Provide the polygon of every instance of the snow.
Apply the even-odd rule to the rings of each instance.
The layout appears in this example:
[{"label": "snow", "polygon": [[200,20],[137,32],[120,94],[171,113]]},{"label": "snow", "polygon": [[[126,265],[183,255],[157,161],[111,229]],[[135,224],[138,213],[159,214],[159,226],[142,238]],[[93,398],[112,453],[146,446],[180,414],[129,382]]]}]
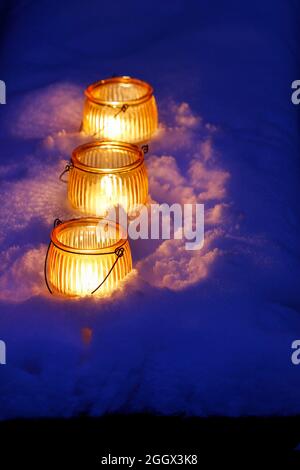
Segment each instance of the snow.
[{"label": "snow", "polygon": [[[297,58],[299,6],[294,0],[266,2],[183,1],[142,3],[134,0],[103,5],[93,0],[89,2],[40,2],[16,1],[0,3],[1,19],[4,25],[0,52],[1,74],[7,85],[7,104],[0,107],[1,165],[0,262],[0,338],[7,343],[7,365],[0,367],[0,419],[19,417],[68,416],[85,413],[95,416],[110,412],[150,412],[163,414],[210,415],[282,415],[299,413],[300,370],[291,363],[291,344],[300,331],[299,262],[299,163],[298,108],[291,103],[291,82],[297,78]],[[75,215],[66,200],[66,187],[57,180],[74,147],[86,139],[79,132],[84,87],[89,83],[115,73],[132,75],[149,81],[154,87],[159,106],[160,127],[147,156],[151,199],[160,202],[201,202],[205,204],[206,228],[204,248],[199,252],[187,252],[180,241],[131,241],[135,269],[122,290],[108,299],[61,300],[49,295],[43,282],[43,262],[53,219]]]}]

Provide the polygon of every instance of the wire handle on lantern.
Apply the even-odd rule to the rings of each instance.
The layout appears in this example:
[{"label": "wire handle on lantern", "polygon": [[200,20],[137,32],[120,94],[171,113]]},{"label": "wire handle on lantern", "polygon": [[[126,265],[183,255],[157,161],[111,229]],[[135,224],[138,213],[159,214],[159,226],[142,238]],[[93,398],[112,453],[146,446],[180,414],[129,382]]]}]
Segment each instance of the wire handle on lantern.
[{"label": "wire handle on lantern", "polygon": [[124,114],[127,110],[129,106],[128,104],[123,104],[119,109],[115,115],[114,116],[115,119],[121,112],[124,112]]},{"label": "wire handle on lantern", "polygon": [[[47,250],[45,258],[44,269],[44,274],[45,282],[49,292],[52,294],[54,294],[53,293],[49,285],[47,275],[47,266],[48,256],[52,240],[50,239]],[[58,218],[54,219],[53,228],[57,227],[58,225],[62,224],[62,221]]]},{"label": "wire handle on lantern", "polygon": [[69,182],[68,181],[63,179],[62,178],[64,174],[68,172],[72,169],[73,169],[73,164],[71,161],[70,163],[66,164],[65,168],[61,174],[59,176],[59,180],[65,183]]},{"label": "wire handle on lantern", "polygon": [[112,272],[116,265],[119,259],[124,256],[125,249],[122,247],[118,247],[120,248],[115,248],[117,249],[113,252],[116,254],[116,259],[105,277],[97,287],[90,293],[93,294],[102,287],[102,286],[108,278]]},{"label": "wire handle on lantern", "polygon": [[143,151],[144,155],[149,152],[149,146],[150,145],[146,144],[141,146],[141,150]]}]

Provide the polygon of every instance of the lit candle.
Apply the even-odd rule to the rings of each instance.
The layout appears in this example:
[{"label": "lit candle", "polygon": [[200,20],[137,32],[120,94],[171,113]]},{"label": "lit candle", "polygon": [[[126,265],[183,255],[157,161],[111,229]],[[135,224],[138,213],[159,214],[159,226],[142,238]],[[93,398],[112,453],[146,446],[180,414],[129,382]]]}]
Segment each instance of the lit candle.
[{"label": "lit candle", "polygon": [[158,123],[158,116],[156,102],[153,93],[152,87],[146,82],[126,76],[121,76],[99,81],[89,86],[85,91],[86,99],[83,114],[83,131],[90,135],[100,138],[116,140],[133,143],[139,143],[148,141],[156,130]]},{"label": "lit candle", "polygon": [[144,152],[135,145],[120,142],[104,141],[95,141],[77,147],[72,153],[71,164],[67,166],[69,171],[68,188],[68,197],[73,207],[86,214],[99,216],[104,215],[110,208],[120,205],[128,215],[135,211],[137,207],[146,203],[148,195],[148,180],[144,160]]},{"label": "lit candle", "polygon": [[114,291],[132,268],[132,263],[130,247],[126,235],[120,225],[110,221],[105,221],[105,230],[99,230],[99,224],[103,223],[103,219],[97,218],[72,219],[63,223],[56,223],[51,235],[51,239],[45,261],[45,278],[49,292],[68,296],[107,295]]}]

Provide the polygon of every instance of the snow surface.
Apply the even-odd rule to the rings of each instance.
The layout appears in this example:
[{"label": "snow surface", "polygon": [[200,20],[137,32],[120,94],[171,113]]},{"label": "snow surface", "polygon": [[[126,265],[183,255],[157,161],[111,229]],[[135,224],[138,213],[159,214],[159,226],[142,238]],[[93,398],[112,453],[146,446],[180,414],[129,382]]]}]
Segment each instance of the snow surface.
[{"label": "snow surface", "polygon": [[[252,1],[152,1],[147,3],[130,0],[125,2],[61,1],[0,1],[1,41],[0,55],[1,77],[7,84],[7,105],[0,107],[1,164],[0,263],[0,337],[7,343],[7,366],[0,366],[0,419],[45,416],[71,416],[81,413],[99,415],[109,412],[134,412],[175,413],[204,416],[215,414],[235,416],[300,413],[300,369],[291,363],[291,342],[300,336],[299,251],[299,110],[291,102],[291,82],[298,78],[300,5],[294,0]],[[154,87],[159,106],[161,124],[147,158],[151,199],[160,202],[204,202],[206,221],[205,247],[199,252],[187,252],[180,241],[165,241],[159,244],[149,241],[131,242],[135,268],[122,290],[108,299],[59,300],[47,294],[43,280],[43,261],[53,220],[75,215],[66,202],[66,188],[56,178],[69,158],[71,150],[85,139],[78,131],[83,101],[82,91],[87,84],[115,73],[135,76],[149,81]]]}]

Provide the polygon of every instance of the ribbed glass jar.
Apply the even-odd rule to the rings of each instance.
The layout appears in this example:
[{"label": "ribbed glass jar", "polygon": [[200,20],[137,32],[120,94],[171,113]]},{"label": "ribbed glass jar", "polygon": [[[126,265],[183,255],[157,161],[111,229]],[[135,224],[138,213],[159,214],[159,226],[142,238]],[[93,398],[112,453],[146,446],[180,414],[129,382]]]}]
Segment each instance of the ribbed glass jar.
[{"label": "ribbed glass jar", "polygon": [[52,230],[50,243],[45,262],[45,274],[46,282],[50,292],[67,296],[81,296],[94,295],[101,296],[109,294],[118,288],[119,284],[132,269],[131,253],[129,243],[123,230],[118,224],[99,218],[83,218],[70,220],[59,224]]},{"label": "ribbed glass jar", "polygon": [[99,81],[89,86],[85,92],[86,97],[83,114],[83,121],[82,125],[83,131],[90,135],[100,138],[122,141],[132,143],[141,143],[149,140],[157,128],[158,124],[158,113],[152,87],[146,82],[126,76],[115,77]]},{"label": "ribbed glass jar", "polygon": [[119,205],[129,214],[135,211],[139,205],[146,203],[148,195],[148,179],[144,161],[144,152],[136,146],[120,142],[104,141],[95,141],[77,147],[72,154],[68,184],[68,198],[73,207],[86,214],[93,215],[104,215],[109,208]]}]

